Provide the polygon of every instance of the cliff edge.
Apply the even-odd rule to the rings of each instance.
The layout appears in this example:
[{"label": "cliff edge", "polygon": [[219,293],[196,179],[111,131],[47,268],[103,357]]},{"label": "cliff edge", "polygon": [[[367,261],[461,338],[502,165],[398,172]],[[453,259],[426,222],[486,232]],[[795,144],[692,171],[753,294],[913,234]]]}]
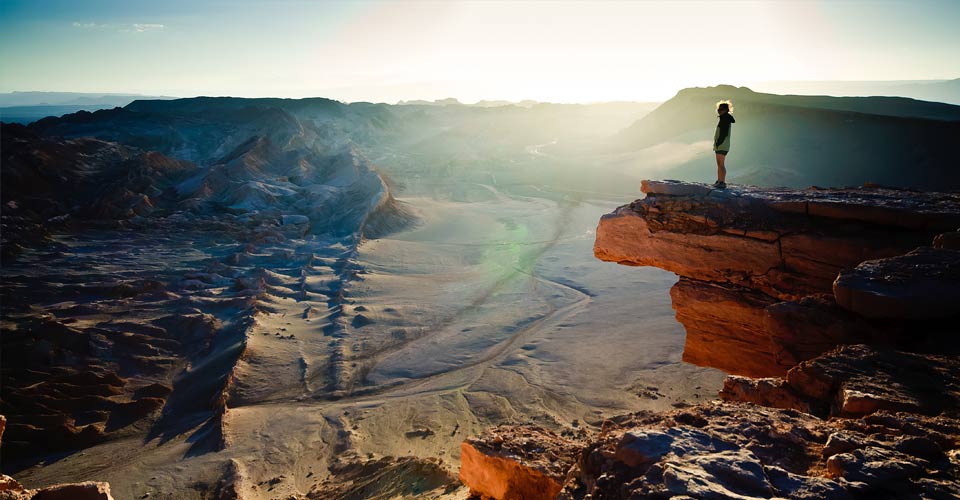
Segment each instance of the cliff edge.
[{"label": "cliff edge", "polygon": [[501,499],[523,498],[600,499],[652,498],[755,499],[960,498],[960,358],[954,338],[960,307],[960,194],[924,193],[876,187],[795,190],[740,188],[718,191],[701,184],[644,181],[644,197],[601,218],[594,247],[597,258],[628,265],[654,265],[680,275],[671,293],[678,320],[688,329],[684,360],[730,372],[718,400],[659,414],[644,412],[609,419],[597,430],[563,430],[556,434],[532,426],[500,427],[463,442],[477,456],[463,462],[460,477],[477,496]]},{"label": "cliff edge", "polygon": [[[960,229],[960,194],[920,192],[868,186],[858,188],[793,190],[744,187],[716,190],[705,185],[672,181],[643,181],[645,197],[600,218],[594,250],[599,259],[628,265],[655,266],[675,273],[681,278],[671,291],[676,316],[688,332],[683,360],[746,376],[780,376],[795,365],[843,344],[867,343],[909,350],[940,350],[953,322],[943,320],[958,314],[957,252],[931,248],[936,235]],[[899,278],[881,286],[882,277],[899,273]],[[917,266],[929,268],[922,274]]]}]

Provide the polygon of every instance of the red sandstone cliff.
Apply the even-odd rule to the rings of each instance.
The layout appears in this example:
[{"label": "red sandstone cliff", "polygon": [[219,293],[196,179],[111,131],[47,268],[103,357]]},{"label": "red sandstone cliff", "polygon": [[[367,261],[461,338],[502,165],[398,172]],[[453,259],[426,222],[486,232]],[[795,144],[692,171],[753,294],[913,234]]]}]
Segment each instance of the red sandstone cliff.
[{"label": "red sandstone cliff", "polygon": [[872,268],[906,267],[905,274],[918,274],[911,267],[925,257],[928,268],[942,269],[957,258],[953,252],[919,250],[905,263],[867,264],[869,260],[895,257],[932,244],[935,235],[960,228],[960,194],[923,193],[882,188],[784,190],[740,187],[717,191],[703,185],[666,181],[644,181],[645,197],[602,217],[596,233],[595,254],[600,259],[630,265],[654,265],[681,276],[671,294],[678,319],[688,330],[684,360],[747,376],[778,376],[796,364],[844,343],[886,344],[909,349],[939,335],[943,324],[930,324],[920,336],[912,323],[870,321],[878,317],[916,320],[956,315],[958,291],[948,270],[916,281],[898,293],[878,289],[864,273],[884,273]]},{"label": "red sandstone cliff", "polygon": [[602,259],[630,265],[654,265],[681,275],[671,292],[677,317],[688,330],[684,360],[758,378],[730,375],[717,401],[662,414],[625,415],[605,422],[601,430],[569,441],[536,427],[500,427],[465,442],[461,478],[476,495],[493,498],[550,498],[577,499],[674,498],[747,499],[960,498],[960,360],[955,339],[960,300],[960,195],[910,192],[879,188],[792,191],[749,188],[718,192],[702,185],[673,182],[644,182],[646,197],[601,218],[594,253]]}]

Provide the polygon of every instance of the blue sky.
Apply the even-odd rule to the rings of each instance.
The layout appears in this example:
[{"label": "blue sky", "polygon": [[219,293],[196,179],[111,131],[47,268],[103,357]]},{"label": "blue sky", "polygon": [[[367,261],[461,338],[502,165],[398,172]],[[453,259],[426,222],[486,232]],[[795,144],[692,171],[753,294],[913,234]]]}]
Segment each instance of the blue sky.
[{"label": "blue sky", "polygon": [[0,92],[27,90],[140,93],[158,95],[326,96],[345,100],[395,101],[401,99],[456,97],[469,102],[480,99],[533,99],[572,102],[624,99],[661,101],[686,86],[783,80],[901,80],[960,78],[960,3],[956,1],[869,2],[809,1],[559,2],[452,1],[324,2],[296,1],[94,1],[0,0]]}]

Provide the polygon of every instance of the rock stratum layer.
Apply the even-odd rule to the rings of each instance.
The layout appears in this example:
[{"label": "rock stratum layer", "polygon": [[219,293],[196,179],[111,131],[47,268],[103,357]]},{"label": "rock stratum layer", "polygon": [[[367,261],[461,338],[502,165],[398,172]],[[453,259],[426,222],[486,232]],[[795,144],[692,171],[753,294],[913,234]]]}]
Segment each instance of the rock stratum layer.
[{"label": "rock stratum layer", "polygon": [[[597,232],[595,255],[600,259],[628,265],[656,266],[681,276],[671,293],[678,320],[688,329],[684,360],[746,376],[780,376],[797,363],[814,357],[838,345],[854,343],[882,344],[911,350],[942,346],[940,337],[950,330],[950,322],[941,319],[956,315],[958,252],[929,248],[936,236],[960,228],[960,194],[924,193],[876,187],[795,190],[740,187],[717,191],[704,185],[669,181],[644,181],[645,197],[602,217]],[[899,268],[901,278],[886,281],[882,288],[870,275],[890,276]],[[921,279],[917,264],[928,267]],[[918,333],[916,320],[925,322]]]}]

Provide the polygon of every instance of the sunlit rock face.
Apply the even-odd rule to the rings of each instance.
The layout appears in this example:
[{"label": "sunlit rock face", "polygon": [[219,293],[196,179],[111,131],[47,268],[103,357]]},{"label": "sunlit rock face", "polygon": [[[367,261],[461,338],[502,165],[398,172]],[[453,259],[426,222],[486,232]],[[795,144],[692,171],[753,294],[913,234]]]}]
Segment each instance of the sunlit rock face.
[{"label": "sunlit rock face", "polygon": [[[797,363],[845,343],[895,343],[903,341],[904,325],[870,322],[842,296],[838,307],[832,293],[839,273],[868,260],[896,257],[921,246],[930,245],[937,234],[960,225],[960,195],[906,191],[883,188],[785,190],[740,187],[717,191],[705,185],[670,181],[644,181],[645,197],[602,217],[596,233],[595,254],[599,259],[630,265],[652,265],[678,274],[680,279],[671,292],[678,320],[688,329],[684,360],[697,364],[718,367],[730,373],[760,377],[781,375]],[[937,324],[910,341],[920,345],[920,337],[935,335],[944,324]],[[839,280],[841,290],[848,290],[851,278]]]},{"label": "sunlit rock face", "polygon": [[460,479],[470,488],[472,495],[501,500],[546,500],[556,498],[562,488],[568,470],[575,462],[580,441],[561,436],[542,428],[530,426],[523,427],[501,426],[489,430],[482,434],[464,441],[461,446],[461,460]]}]

